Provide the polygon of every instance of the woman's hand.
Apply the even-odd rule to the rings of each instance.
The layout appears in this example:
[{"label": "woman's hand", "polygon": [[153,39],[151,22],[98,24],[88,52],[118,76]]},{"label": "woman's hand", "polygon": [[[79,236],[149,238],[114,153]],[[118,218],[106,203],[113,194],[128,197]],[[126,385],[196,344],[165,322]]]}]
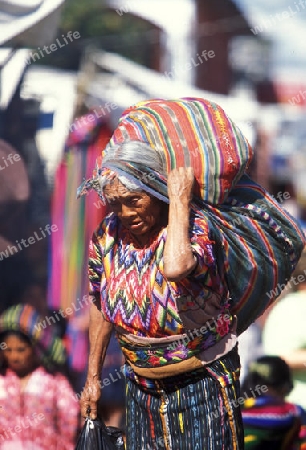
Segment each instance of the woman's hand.
[{"label": "woman's hand", "polygon": [[101,395],[101,382],[97,377],[93,378],[88,377],[84,388],[81,395],[80,402],[81,413],[82,417],[89,417],[93,420],[97,418],[97,404],[99,399]]},{"label": "woman's hand", "polygon": [[168,175],[167,185],[168,187],[168,194],[170,202],[177,200],[185,204],[189,204],[192,198],[194,181],[194,172],[192,167],[180,167],[172,170]]}]

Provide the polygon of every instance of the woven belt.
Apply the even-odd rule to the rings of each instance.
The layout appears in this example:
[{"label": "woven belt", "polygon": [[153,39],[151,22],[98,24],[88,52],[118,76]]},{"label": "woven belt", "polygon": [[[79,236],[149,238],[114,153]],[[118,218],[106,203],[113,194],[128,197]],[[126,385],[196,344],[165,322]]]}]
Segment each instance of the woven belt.
[{"label": "woven belt", "polygon": [[143,389],[157,392],[160,390],[175,390],[187,385],[188,384],[196,382],[206,377],[214,378],[220,383],[222,387],[231,384],[239,379],[240,375],[240,366],[238,361],[233,365],[238,354],[236,345],[236,347],[218,360],[213,362],[208,365],[196,370],[191,371],[181,374],[158,379],[147,378],[136,374],[130,365],[126,363],[123,372],[126,377],[127,378],[138,385]]}]

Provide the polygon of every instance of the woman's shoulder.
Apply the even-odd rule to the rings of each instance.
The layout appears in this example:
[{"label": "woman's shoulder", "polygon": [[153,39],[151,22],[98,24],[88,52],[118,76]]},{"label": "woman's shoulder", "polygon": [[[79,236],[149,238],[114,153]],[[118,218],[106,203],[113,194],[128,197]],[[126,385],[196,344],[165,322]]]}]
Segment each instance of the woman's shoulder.
[{"label": "woman's shoulder", "polygon": [[95,230],[93,234],[94,238],[98,240],[101,240],[104,236],[109,235],[113,236],[113,235],[117,233],[118,225],[118,218],[112,213],[110,213],[100,222],[98,226]]},{"label": "woman's shoulder", "polygon": [[102,236],[106,233],[109,233],[116,229],[118,225],[118,217],[114,215],[116,214],[110,213],[100,222],[96,229],[94,233],[98,236]]}]

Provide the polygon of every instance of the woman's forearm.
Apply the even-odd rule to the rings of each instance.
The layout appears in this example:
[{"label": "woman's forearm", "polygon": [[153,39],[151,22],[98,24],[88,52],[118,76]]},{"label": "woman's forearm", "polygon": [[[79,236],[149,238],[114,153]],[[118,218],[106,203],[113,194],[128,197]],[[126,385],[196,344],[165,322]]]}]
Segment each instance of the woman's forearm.
[{"label": "woman's forearm", "polygon": [[[98,302],[96,304],[92,303],[90,310],[89,337],[90,349],[89,355],[87,379],[80,400],[81,411],[82,417],[87,417],[89,413],[92,420],[97,417],[97,406],[101,393],[101,382],[100,382],[102,366],[111,335],[113,325],[106,321],[103,317],[100,310],[97,306]],[[98,299],[93,298],[94,301]]]},{"label": "woman's forearm", "polygon": [[194,268],[197,262],[192,250],[189,233],[190,208],[190,204],[192,196],[193,172],[190,168],[180,168],[172,171],[169,175],[168,183],[169,201],[169,213],[167,231],[167,235],[164,252],[164,272],[166,277],[171,281],[178,281],[188,275]]},{"label": "woman's forearm", "polygon": [[178,281],[188,275],[194,268],[196,264],[196,260],[191,248],[191,245],[189,235],[189,219],[190,209],[188,205],[185,205],[178,202],[171,202],[169,208],[169,218],[167,230],[167,236],[164,253],[164,272],[167,278],[171,281]]},{"label": "woman's forearm", "polygon": [[100,379],[102,366],[105,356],[111,335],[113,325],[106,321],[103,317],[100,311],[93,302],[90,309],[89,339],[90,350],[89,351],[88,378],[95,378]]}]

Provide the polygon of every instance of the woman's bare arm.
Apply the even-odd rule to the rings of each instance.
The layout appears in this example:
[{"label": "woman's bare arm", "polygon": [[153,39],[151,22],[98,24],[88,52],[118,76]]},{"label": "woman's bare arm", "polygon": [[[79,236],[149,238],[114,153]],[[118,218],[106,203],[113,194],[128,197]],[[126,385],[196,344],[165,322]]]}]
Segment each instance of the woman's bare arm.
[{"label": "woman's bare arm", "polygon": [[[80,400],[81,413],[83,417],[88,417],[88,410],[90,410],[90,415],[91,419],[95,419],[97,416],[97,403],[101,395],[101,380],[100,382],[102,366],[110,339],[113,327],[113,325],[105,320],[95,302],[91,306],[90,310],[89,333],[89,343],[90,347],[89,356],[87,380]],[[92,301],[96,300],[93,296]]]},{"label": "woman's bare arm", "polygon": [[191,248],[189,232],[190,203],[192,198],[192,194],[194,179],[194,173],[192,167],[180,168],[174,169],[169,173],[168,178],[169,214],[167,230],[167,237],[164,252],[164,272],[166,277],[171,281],[178,281],[188,275],[194,268],[197,262]]}]

